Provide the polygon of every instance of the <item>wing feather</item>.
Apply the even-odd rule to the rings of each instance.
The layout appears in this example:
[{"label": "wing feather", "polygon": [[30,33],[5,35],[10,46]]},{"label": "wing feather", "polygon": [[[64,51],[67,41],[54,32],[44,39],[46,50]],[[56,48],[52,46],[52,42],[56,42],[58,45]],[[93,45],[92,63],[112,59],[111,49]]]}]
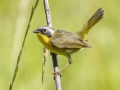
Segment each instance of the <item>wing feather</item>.
[{"label": "wing feather", "polygon": [[76,34],[62,30],[56,30],[50,41],[51,41],[51,44],[56,47],[61,48],[83,48],[84,47],[89,48],[92,46],[89,46],[80,39],[79,36],[76,35]]}]

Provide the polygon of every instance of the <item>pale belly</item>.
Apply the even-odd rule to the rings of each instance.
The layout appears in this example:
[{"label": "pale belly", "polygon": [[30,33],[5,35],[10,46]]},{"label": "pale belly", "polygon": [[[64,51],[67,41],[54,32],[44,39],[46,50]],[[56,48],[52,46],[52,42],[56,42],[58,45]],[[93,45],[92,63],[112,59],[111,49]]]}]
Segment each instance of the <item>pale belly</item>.
[{"label": "pale belly", "polygon": [[54,52],[54,53],[62,55],[67,56],[70,54],[72,54],[78,51],[79,51],[79,49],[73,48],[58,48],[53,46],[51,47],[52,46],[47,47],[46,45],[46,48],[52,52]]}]

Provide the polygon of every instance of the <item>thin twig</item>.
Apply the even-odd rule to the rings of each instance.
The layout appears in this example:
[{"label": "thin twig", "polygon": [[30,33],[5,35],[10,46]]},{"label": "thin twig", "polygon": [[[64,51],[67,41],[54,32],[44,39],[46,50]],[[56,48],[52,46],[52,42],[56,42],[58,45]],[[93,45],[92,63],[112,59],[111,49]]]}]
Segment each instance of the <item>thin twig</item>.
[{"label": "thin twig", "polygon": [[[48,0],[44,0],[44,7],[46,16],[47,26],[52,27],[52,22],[51,18],[49,5]],[[54,72],[58,72],[59,70],[58,65],[57,58],[56,54],[52,53],[51,56],[52,54],[52,58],[53,64]],[[62,90],[61,87],[60,75],[56,75],[55,79],[56,89],[57,90]]]},{"label": "thin twig", "polygon": [[19,64],[22,52],[22,50],[24,46],[27,34],[30,27],[30,24],[35,10],[38,4],[39,0],[36,0],[36,2],[34,6],[35,7],[32,7],[30,16],[28,24],[25,35],[23,41],[22,46],[19,53],[17,60],[17,62],[14,73],[12,80],[11,84],[10,82],[9,90],[12,90],[14,83],[15,80],[17,75],[18,71]]},{"label": "thin twig", "polygon": [[52,27],[52,21],[50,11],[49,4],[48,0],[44,0],[44,7],[46,16],[47,26]]}]

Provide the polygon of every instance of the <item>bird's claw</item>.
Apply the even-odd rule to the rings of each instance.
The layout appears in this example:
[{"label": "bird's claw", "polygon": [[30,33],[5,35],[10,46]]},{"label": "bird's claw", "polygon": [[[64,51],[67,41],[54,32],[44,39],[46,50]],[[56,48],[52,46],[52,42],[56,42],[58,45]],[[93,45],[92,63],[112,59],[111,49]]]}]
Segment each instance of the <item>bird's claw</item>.
[{"label": "bird's claw", "polygon": [[53,73],[54,75],[54,80],[58,74],[61,78],[62,74],[59,73],[61,72],[55,72]]}]

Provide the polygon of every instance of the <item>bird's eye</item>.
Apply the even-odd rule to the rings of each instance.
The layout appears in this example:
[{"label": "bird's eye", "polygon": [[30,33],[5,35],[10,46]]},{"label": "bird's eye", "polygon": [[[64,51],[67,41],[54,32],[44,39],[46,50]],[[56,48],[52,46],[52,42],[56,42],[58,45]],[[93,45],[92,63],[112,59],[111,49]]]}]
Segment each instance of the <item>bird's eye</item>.
[{"label": "bird's eye", "polygon": [[43,29],[43,32],[46,32],[46,29]]}]

